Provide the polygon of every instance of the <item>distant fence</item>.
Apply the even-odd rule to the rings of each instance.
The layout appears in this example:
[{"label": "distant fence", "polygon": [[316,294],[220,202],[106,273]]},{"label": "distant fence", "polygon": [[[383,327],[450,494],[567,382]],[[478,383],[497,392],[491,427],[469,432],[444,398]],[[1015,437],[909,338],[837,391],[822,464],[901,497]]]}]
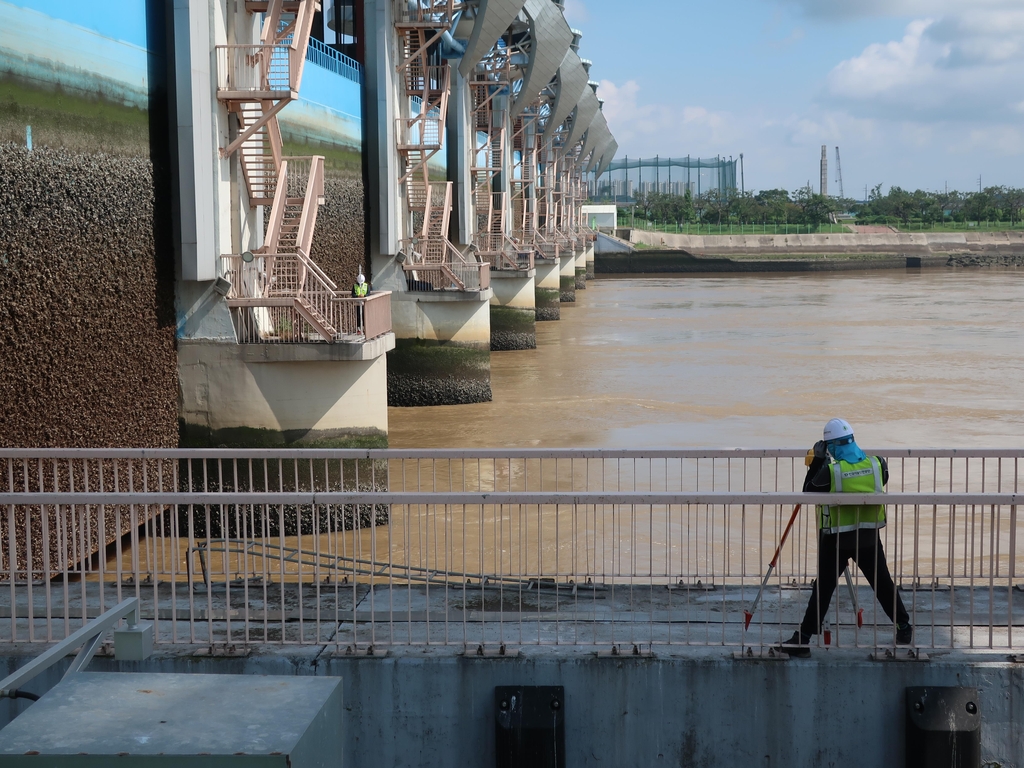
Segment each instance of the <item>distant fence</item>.
[{"label": "distant fence", "polygon": [[[0,642],[53,642],[125,597],[138,596],[160,642],[215,645],[326,644],[355,651],[373,646],[436,644],[489,648],[513,645],[763,647],[791,633],[803,614],[818,559],[813,505],[831,497],[798,493],[804,476],[803,450],[683,451],[425,451],[1,450],[0,455]],[[1024,451],[903,450],[874,452],[888,457],[891,494],[843,496],[846,503],[886,503],[889,523],[881,535],[886,554],[914,623],[917,648],[1024,649],[1024,594],[1017,583],[1020,569],[1018,504]],[[840,584],[828,616],[833,646],[892,646],[894,631],[863,577],[854,567],[851,587]],[[743,620],[793,507],[805,505],[749,630]]]},{"label": "distant fence", "polygon": [[306,53],[307,60],[338,75],[353,81],[361,85],[363,81],[363,67],[359,62],[314,38],[310,38]]}]

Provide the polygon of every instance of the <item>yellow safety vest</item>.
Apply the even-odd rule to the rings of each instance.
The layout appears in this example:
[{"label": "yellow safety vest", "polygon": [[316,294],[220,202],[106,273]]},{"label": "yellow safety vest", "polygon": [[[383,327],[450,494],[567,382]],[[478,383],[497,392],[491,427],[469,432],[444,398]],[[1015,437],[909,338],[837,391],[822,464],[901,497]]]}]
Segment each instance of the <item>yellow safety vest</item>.
[{"label": "yellow safety vest", "polygon": [[[862,528],[873,529],[884,527],[886,520],[884,505],[817,505],[820,530],[827,533],[835,533],[858,530]],[[877,457],[871,456],[856,464],[840,461],[830,464],[830,492],[835,493],[884,493],[881,463]]]},{"label": "yellow safety vest", "polygon": [[368,285],[365,283],[362,284],[356,283],[353,286],[353,293],[355,297],[365,297],[367,294]]}]

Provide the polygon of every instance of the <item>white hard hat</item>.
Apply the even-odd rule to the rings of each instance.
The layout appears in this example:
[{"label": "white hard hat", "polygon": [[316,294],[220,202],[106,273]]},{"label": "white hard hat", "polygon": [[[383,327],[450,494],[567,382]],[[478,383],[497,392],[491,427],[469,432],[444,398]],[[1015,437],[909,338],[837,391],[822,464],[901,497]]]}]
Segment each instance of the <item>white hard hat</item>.
[{"label": "white hard hat", "polygon": [[827,422],[824,428],[823,437],[824,441],[833,441],[845,437],[853,437],[853,428],[848,422],[840,418],[833,418]]},{"label": "white hard hat", "polygon": [[361,285],[361,284],[365,283],[365,278],[363,274],[359,273],[356,279],[357,283]]}]

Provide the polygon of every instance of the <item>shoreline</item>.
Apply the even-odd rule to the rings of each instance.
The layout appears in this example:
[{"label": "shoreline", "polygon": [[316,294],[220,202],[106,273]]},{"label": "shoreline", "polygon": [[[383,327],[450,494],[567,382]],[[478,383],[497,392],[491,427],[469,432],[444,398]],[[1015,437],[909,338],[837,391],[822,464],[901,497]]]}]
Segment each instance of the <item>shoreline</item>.
[{"label": "shoreline", "polygon": [[1003,254],[959,253],[940,253],[924,255],[869,253],[847,254],[794,254],[774,253],[770,255],[747,253],[724,256],[705,256],[693,254],[683,250],[645,249],[616,253],[597,254],[595,258],[595,273],[597,277],[658,274],[786,273],[863,271],[868,270],[919,269],[1024,268],[1024,256]]}]

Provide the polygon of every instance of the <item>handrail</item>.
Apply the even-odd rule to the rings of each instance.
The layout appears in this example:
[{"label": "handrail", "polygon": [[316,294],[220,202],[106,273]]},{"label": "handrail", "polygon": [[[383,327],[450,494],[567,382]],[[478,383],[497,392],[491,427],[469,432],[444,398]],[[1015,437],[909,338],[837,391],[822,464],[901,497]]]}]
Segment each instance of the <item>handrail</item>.
[{"label": "handrail", "polygon": [[[287,505],[426,505],[485,506],[520,505],[541,507],[623,505],[652,506],[782,506],[800,504],[808,506],[835,504],[837,495],[829,493],[773,492],[556,492],[545,491],[491,492],[287,491],[210,491],[100,492],[71,491],[67,492],[0,492],[0,505],[31,506],[72,505],[88,506],[109,505],[204,505],[208,504],[278,506]],[[1024,504],[1024,493],[979,492],[975,493],[844,493],[841,498],[844,505],[927,506],[1019,506]]]},{"label": "handrail", "polygon": [[[415,449],[228,449],[122,448],[40,448],[0,448],[0,459],[69,458],[169,458],[266,458],[407,459],[443,459],[649,459],[746,459],[805,458],[807,447],[779,448],[666,448],[632,449],[578,448]],[[936,448],[864,447],[865,453],[889,459],[1024,459],[1024,448]]]},{"label": "handrail", "polygon": [[359,62],[314,38],[310,38],[307,50],[307,60],[340,76],[353,81],[361,85],[363,81],[363,67]]},{"label": "handrail", "polygon": [[0,681],[0,698],[13,697],[19,688],[63,659],[76,648],[81,647],[80,651],[65,673],[64,677],[80,671],[90,662],[107,631],[116,626],[123,618],[127,619],[129,629],[134,629],[139,623],[139,599],[134,597],[125,600],[94,619],[5,678]]}]

